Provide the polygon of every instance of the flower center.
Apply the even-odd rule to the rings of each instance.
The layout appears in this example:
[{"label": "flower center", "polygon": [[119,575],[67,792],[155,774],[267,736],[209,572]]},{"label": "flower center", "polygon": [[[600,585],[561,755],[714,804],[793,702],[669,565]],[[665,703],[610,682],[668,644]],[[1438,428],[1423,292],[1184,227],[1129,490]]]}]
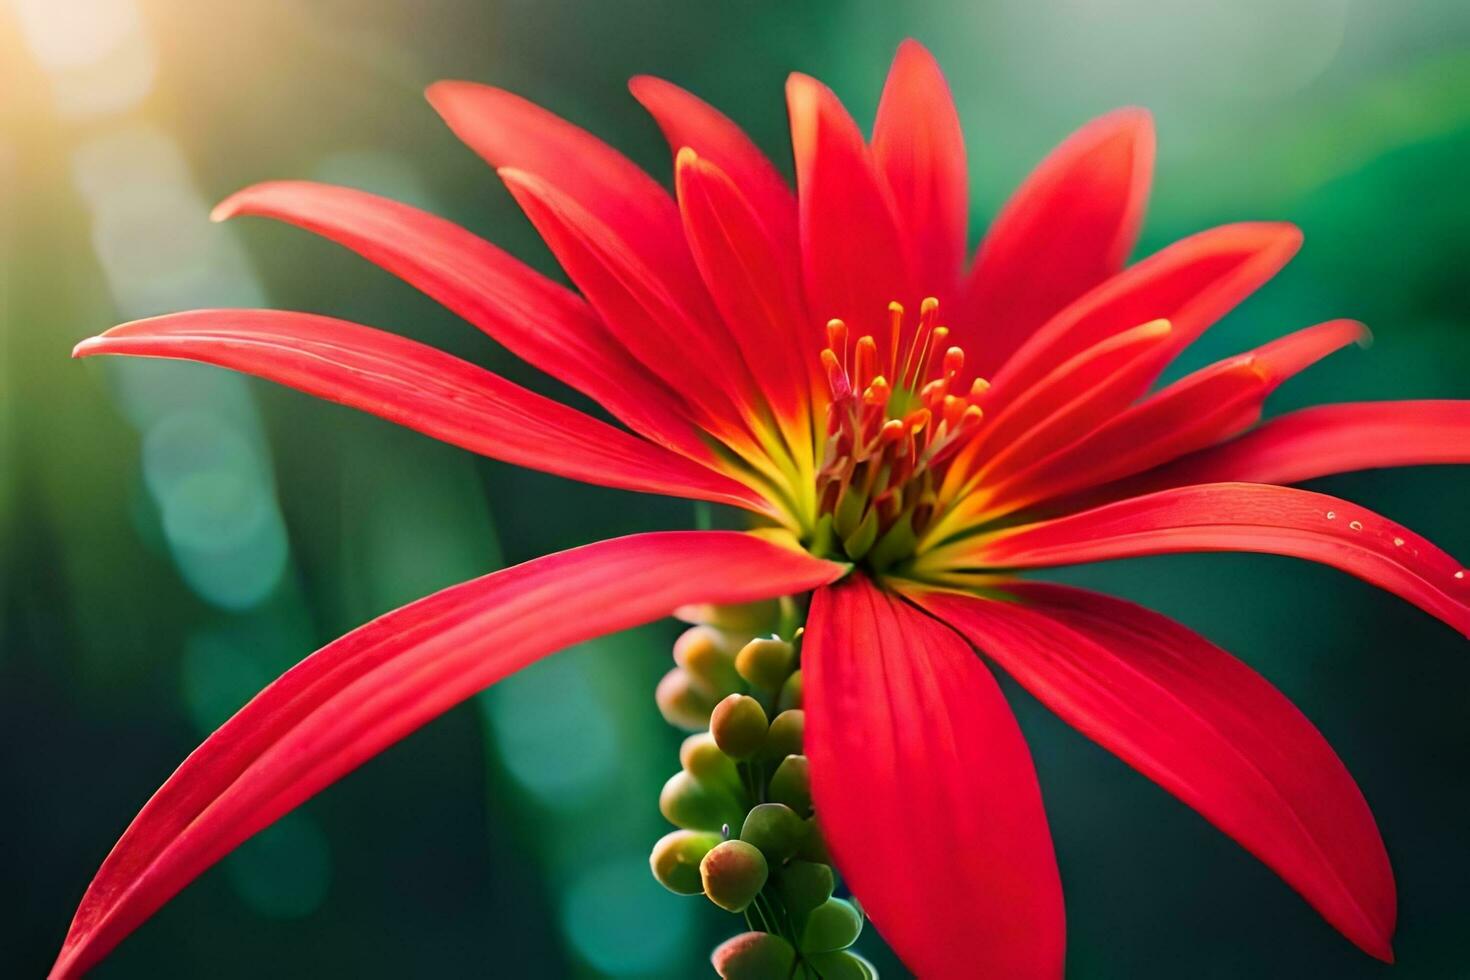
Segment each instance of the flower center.
[{"label": "flower center", "polygon": [[827,324],[828,346],[820,353],[832,399],[828,409],[827,433],[817,477],[819,520],[810,546],[814,552],[844,556],[880,571],[911,555],[918,538],[936,512],[938,478],[945,464],[974,434],[984,416],[979,403],[989,386],[982,378],[960,386],[965,354],[959,346],[946,346],[950,330],[937,324],[938,301],[931,297],[922,302],[916,331],[906,337],[904,308],[897,302],[889,304],[890,331],[885,345],[870,335],[852,338],[844,321],[835,318]]}]

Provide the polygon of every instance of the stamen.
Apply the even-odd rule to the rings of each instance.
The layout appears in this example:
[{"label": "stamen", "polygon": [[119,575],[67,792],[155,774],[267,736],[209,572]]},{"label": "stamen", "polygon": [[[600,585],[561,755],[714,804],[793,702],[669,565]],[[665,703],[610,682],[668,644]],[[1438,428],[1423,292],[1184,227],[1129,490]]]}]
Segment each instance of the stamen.
[{"label": "stamen", "polygon": [[880,351],[880,341],[868,334],[853,338],[844,320],[832,319],[825,325],[828,345],[820,354],[832,398],[828,411],[828,439],[817,483],[823,513],[834,515],[840,539],[851,544],[854,529],[872,522],[881,536],[903,521],[909,535],[920,533],[938,510],[938,491],[945,473],[935,471],[972,440],[985,414],[979,404],[990,384],[977,377],[960,388],[966,360],[962,348],[948,345],[949,329],[938,324],[938,302],[930,296],[921,303],[918,327],[906,341],[903,328],[904,307],[896,302],[889,304],[890,327],[887,352]]}]

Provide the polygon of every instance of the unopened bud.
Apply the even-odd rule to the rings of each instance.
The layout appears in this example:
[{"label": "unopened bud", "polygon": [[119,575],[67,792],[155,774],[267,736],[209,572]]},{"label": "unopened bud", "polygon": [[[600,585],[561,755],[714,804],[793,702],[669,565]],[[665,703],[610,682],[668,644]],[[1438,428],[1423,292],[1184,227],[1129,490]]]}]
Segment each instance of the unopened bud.
[{"label": "unopened bud", "polygon": [[714,700],[695,685],[691,676],[681,668],[676,667],[664,675],[656,689],[655,698],[661,713],[667,722],[676,727],[691,731],[702,729],[708,724]]},{"label": "unopened bud", "polygon": [[711,955],[711,963],[722,980],[767,980],[792,976],[796,952],[786,940],[772,933],[758,932],[747,932],[731,938],[718,946]]},{"label": "unopened bud", "polygon": [[659,808],[664,817],[677,826],[691,830],[718,831],[727,824],[738,824],[743,813],[735,798],[726,790],[697,779],[688,772],[681,771],[671,776],[660,793]]},{"label": "unopened bud", "polygon": [[740,839],[758,848],[766,859],[769,865],[778,866],[797,851],[804,839],[807,830],[803,820],[787,806],[777,803],[764,803],[756,806],[748,813],[740,833]]},{"label": "unopened bud", "polygon": [[830,865],[832,860],[823,835],[814,816],[805,820],[807,828],[806,836],[797,854],[801,860]]},{"label": "unopened bud", "polygon": [[714,701],[741,689],[740,678],[735,669],[733,656],[723,636],[714,628],[707,626],[693,626],[682,634],[674,644],[673,655],[677,664],[687,672],[695,686]]},{"label": "unopened bud", "polygon": [[831,868],[823,863],[800,860],[793,860],[780,870],[778,881],[778,887],[785,906],[799,920],[804,920],[805,915],[831,898],[835,885],[835,877]]},{"label": "unopened bud", "polygon": [[742,760],[754,756],[760,749],[764,742],[768,728],[767,716],[758,701],[748,695],[732,694],[721,701],[714,708],[711,714],[709,724],[711,734],[721,750],[733,759]]},{"label": "unopened bud", "polygon": [[763,748],[763,754],[766,758],[777,761],[784,759],[787,755],[799,755],[803,754],[804,712],[798,708],[781,712],[771,723]]},{"label": "unopened bud", "polygon": [[802,931],[801,948],[804,952],[818,953],[845,949],[853,944],[861,932],[863,921],[862,916],[853,904],[842,899],[830,898],[808,914],[805,927]]},{"label": "unopened bud", "polygon": [[704,894],[717,905],[731,912],[742,912],[763,888],[768,876],[768,866],[764,857],[756,847],[741,840],[727,840],[715,846],[703,858],[700,868]]},{"label": "unopened bud", "polygon": [[811,812],[811,801],[808,759],[802,755],[788,755],[781,763],[771,777],[768,789],[768,798],[773,801],[785,804],[799,815],[805,816]]},{"label": "unopened bud", "polygon": [[778,697],[778,710],[782,711],[803,708],[803,690],[802,671],[798,669],[787,678]]},{"label": "unopened bud", "polygon": [[809,968],[824,980],[879,980],[876,968],[866,960],[849,950],[808,954],[803,957]]},{"label": "unopened bud", "polygon": [[666,835],[656,842],[650,857],[650,868],[655,878],[670,891],[683,895],[700,894],[703,890],[700,865],[705,855],[722,840],[718,833],[677,830]]},{"label": "unopened bud", "polygon": [[734,762],[720,750],[710,733],[706,731],[689,735],[680,746],[680,762],[683,769],[697,779],[708,784],[736,788],[740,786],[739,775]]},{"label": "unopened bud", "polygon": [[763,691],[777,692],[791,673],[795,655],[793,646],[784,640],[769,637],[752,639],[735,656],[735,668],[741,677],[753,686]]},{"label": "unopened bud", "polygon": [[687,622],[706,624],[726,632],[748,636],[772,632],[778,624],[780,609],[779,600],[763,600],[751,603],[719,605],[702,604],[680,607],[676,612],[677,616]]}]

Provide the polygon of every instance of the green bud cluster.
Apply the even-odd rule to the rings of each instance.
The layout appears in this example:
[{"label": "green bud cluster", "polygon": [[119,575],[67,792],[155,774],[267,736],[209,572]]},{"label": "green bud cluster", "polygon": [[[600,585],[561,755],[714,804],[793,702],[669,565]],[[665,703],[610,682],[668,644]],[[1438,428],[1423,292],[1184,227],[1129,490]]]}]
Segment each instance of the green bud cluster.
[{"label": "green bud cluster", "polygon": [[649,860],[654,877],[670,890],[683,895],[702,894],[723,910],[744,915],[749,930],[717,947],[711,961],[719,977],[735,980],[773,977],[833,980],[877,978],[873,967],[850,950],[864,923],[857,903],[833,896],[839,883],[813,813],[807,757],[803,753],[804,720],[800,663],[800,632],[787,616],[773,615],[770,603],[749,607],[700,607],[700,622],[680,636],[674,647],[675,666],[659,684],[655,700],[668,723],[691,732],[680,749],[680,767],[660,792],[660,811],[677,829],[657,841]]}]

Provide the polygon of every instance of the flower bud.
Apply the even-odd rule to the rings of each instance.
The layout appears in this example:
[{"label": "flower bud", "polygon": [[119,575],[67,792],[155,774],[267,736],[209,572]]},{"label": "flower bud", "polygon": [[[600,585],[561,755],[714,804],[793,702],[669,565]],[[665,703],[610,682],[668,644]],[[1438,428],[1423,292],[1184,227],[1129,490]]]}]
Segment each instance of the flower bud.
[{"label": "flower bud", "polygon": [[833,862],[815,817],[809,817],[804,821],[807,827],[806,836],[796,855],[802,860],[829,865]]},{"label": "flower bud", "polygon": [[845,949],[853,944],[860,934],[863,922],[862,915],[852,903],[841,899],[831,898],[814,909],[808,914],[799,945],[803,952],[817,953]]},{"label": "flower bud", "polygon": [[878,980],[877,970],[868,961],[848,950],[811,954],[804,957],[804,962],[824,980]]},{"label": "flower bud", "polygon": [[795,950],[786,940],[774,934],[761,932],[747,932],[731,938],[716,948],[711,957],[711,962],[719,976],[725,980],[766,980],[791,976],[795,960]]},{"label": "flower bud", "polygon": [[732,791],[741,789],[739,775],[734,762],[720,750],[708,731],[691,734],[683,742],[680,751],[680,762],[683,769],[697,779],[708,784],[729,787]]},{"label": "flower bud", "polygon": [[777,709],[782,711],[803,708],[803,690],[802,671],[798,669],[789,676],[783,685],[777,700]]},{"label": "flower bud", "polygon": [[676,894],[687,895],[700,894],[703,889],[700,866],[705,855],[722,840],[718,833],[677,830],[663,836],[655,845],[650,856],[650,868],[655,878],[665,887]]},{"label": "flower bud", "polygon": [[689,773],[681,770],[666,782],[660,794],[659,807],[664,817],[677,826],[691,830],[718,831],[727,824],[738,825],[742,816],[742,810],[734,796],[724,789],[697,779]]},{"label": "flower bud", "polygon": [[655,698],[661,713],[667,722],[676,727],[691,731],[702,729],[708,724],[714,701],[694,684],[691,676],[684,669],[676,667],[664,675],[656,689]]},{"label": "flower bud", "polygon": [[804,921],[806,914],[826,902],[832,895],[835,885],[835,877],[831,868],[823,863],[795,859],[781,869],[778,879],[778,888],[783,901],[787,908],[798,921]]},{"label": "flower bud", "polygon": [[802,755],[789,755],[779,765],[772,776],[768,788],[768,798],[774,802],[784,803],[798,814],[804,816],[811,812],[811,802],[808,759]]},{"label": "flower bud", "polygon": [[677,617],[687,622],[706,624],[725,632],[749,636],[772,632],[777,627],[780,614],[779,600],[762,600],[753,603],[720,605],[712,604],[699,604],[680,607],[676,612]]},{"label": "flower bud", "polygon": [[747,695],[733,694],[718,703],[711,713],[709,725],[711,734],[721,750],[733,759],[742,760],[755,756],[764,742],[768,726],[766,714],[758,701]]},{"label": "flower bud", "polygon": [[777,803],[764,803],[756,806],[748,813],[740,833],[740,839],[758,848],[766,859],[769,865],[778,866],[797,851],[804,839],[807,830],[803,820],[787,806]]},{"label": "flower bud", "polygon": [[689,676],[693,685],[714,701],[741,689],[740,678],[735,669],[733,656],[720,633],[709,626],[693,626],[682,634],[674,644],[673,651],[674,660]]},{"label": "flower bud", "polygon": [[772,637],[752,639],[735,656],[735,668],[740,676],[757,689],[776,693],[792,671],[795,655],[792,645],[784,640]]},{"label": "flower bud", "polygon": [[782,711],[771,723],[763,748],[763,757],[779,762],[789,755],[799,755],[803,754],[804,712],[799,709]]},{"label": "flower bud", "polygon": [[752,845],[741,840],[727,840],[717,845],[705,855],[700,865],[704,893],[715,904],[728,911],[737,913],[743,911],[763,888],[768,876],[768,865],[760,851]]}]

